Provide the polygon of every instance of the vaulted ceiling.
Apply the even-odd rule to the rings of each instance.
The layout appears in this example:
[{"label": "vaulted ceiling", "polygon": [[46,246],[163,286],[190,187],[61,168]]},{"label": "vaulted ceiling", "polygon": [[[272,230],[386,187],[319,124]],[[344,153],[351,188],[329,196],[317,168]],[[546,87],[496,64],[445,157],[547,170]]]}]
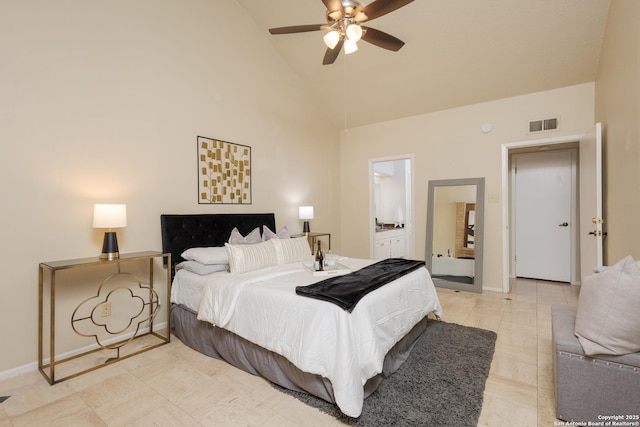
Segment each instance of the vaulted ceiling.
[{"label": "vaulted ceiling", "polygon": [[[345,57],[343,51],[333,65],[321,65],[326,48],[322,40],[325,30],[285,35],[270,35],[268,28],[305,24],[326,23],[326,8],[321,0],[237,0],[289,66],[307,85],[318,106],[338,128],[348,128],[498,99],[595,81],[610,0],[416,0],[391,13],[371,21],[367,25],[395,36],[407,44],[397,52],[385,50],[360,40],[358,51]],[[370,4],[370,0],[362,0],[363,5]]]}]

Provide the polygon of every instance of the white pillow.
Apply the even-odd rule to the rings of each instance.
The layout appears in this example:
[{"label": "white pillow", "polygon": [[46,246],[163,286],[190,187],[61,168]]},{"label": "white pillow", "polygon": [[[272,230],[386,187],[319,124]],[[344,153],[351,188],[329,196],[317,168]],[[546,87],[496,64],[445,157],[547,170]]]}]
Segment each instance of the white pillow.
[{"label": "white pillow", "polygon": [[189,261],[195,261],[207,265],[216,265],[220,264],[229,265],[229,259],[228,252],[225,247],[222,246],[218,247],[201,247],[188,249],[181,254],[182,258]]},{"label": "white pillow", "polygon": [[227,243],[226,246],[229,250],[230,272],[233,274],[240,274],[251,271],[257,270],[261,268],[272,266],[277,264],[275,249],[271,243],[268,241],[249,245],[245,244],[235,245]]},{"label": "white pillow", "polygon": [[582,284],[577,308],[575,334],[583,348],[586,355],[591,356],[599,354],[608,355],[621,355],[640,351],[640,263],[634,261],[632,257],[628,256],[611,267],[599,273],[588,276]]},{"label": "white pillow", "polygon": [[265,241],[272,239],[289,239],[290,237],[288,230],[286,226],[281,229],[277,234],[270,230],[268,226],[264,225],[263,227],[262,240]]},{"label": "white pillow", "polygon": [[242,236],[242,235],[237,228],[238,227],[234,227],[229,238],[228,243],[233,244],[250,244],[259,243],[262,241],[260,233],[259,227],[257,227],[253,230],[246,236]]},{"label": "white pillow", "polygon": [[269,240],[274,247],[278,265],[279,264],[308,261],[313,260],[313,258],[307,237],[298,237],[300,238],[280,239],[273,239]]},{"label": "white pillow", "polygon": [[[200,275],[206,275],[218,272],[229,271],[229,264],[222,264],[208,265],[202,264],[196,261],[183,261],[175,266],[176,271],[183,269],[187,270],[193,273]],[[224,248],[226,252],[226,248]]]}]

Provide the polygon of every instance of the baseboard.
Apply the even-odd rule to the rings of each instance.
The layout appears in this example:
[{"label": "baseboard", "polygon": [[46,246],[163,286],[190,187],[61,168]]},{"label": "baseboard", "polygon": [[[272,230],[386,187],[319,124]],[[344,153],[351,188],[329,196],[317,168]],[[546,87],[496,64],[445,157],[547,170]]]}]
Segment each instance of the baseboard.
[{"label": "baseboard", "polygon": [[482,291],[487,291],[503,293],[503,289],[500,287],[501,288],[493,287],[483,287]]},{"label": "baseboard", "polygon": [[[19,375],[38,370],[38,362],[36,361],[14,368],[0,372],[0,381],[6,379]],[[57,355],[56,356],[56,360],[62,360],[80,354],[100,348],[97,343]],[[134,334],[127,334],[113,338],[105,342],[106,345],[130,338]],[[167,322],[163,322],[158,324],[154,324],[154,331],[159,331],[167,328]],[[145,328],[141,328],[139,332],[141,335],[149,332],[149,327]],[[43,360],[44,365],[49,363],[49,358]]]}]

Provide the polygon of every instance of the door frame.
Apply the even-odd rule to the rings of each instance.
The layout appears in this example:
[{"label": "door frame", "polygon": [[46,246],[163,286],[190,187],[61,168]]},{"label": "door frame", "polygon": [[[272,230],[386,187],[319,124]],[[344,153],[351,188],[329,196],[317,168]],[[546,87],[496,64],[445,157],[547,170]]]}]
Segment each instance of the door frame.
[{"label": "door frame", "polygon": [[385,162],[390,162],[403,160],[408,161],[409,167],[405,169],[405,196],[406,200],[404,225],[405,235],[405,257],[410,259],[415,257],[414,228],[414,190],[415,186],[413,169],[415,163],[414,154],[401,155],[378,158],[373,158],[368,160],[369,184],[369,218],[370,258],[374,260],[375,248],[376,227],[375,220],[375,186],[374,163]]},{"label": "door frame", "polygon": [[[509,154],[509,158],[513,160],[514,156],[542,153],[569,153],[570,157],[570,164],[569,168],[570,174],[570,208],[569,221],[571,225],[569,238],[570,242],[570,252],[569,256],[570,260],[569,283],[574,284],[578,284],[579,244],[578,233],[580,225],[578,214],[578,174],[577,170],[578,158],[578,147],[562,148],[544,150],[540,149]],[[510,235],[510,240],[511,248],[516,248],[516,236],[514,207],[512,203],[516,194],[516,177],[513,163],[510,161],[510,187],[509,192],[511,197],[509,201],[510,217],[510,223],[513,229]],[[515,258],[510,251],[509,264],[510,277],[516,277],[516,265]]]},{"label": "door frame", "polygon": [[564,144],[574,142],[579,142],[585,134],[577,134],[560,137],[556,137],[521,141],[506,143],[501,145],[502,175],[502,244],[503,251],[502,256],[502,291],[507,294],[510,290],[510,265],[511,253],[510,224],[511,198],[509,192],[510,167],[509,165],[510,151],[517,149],[538,147],[548,145]]}]

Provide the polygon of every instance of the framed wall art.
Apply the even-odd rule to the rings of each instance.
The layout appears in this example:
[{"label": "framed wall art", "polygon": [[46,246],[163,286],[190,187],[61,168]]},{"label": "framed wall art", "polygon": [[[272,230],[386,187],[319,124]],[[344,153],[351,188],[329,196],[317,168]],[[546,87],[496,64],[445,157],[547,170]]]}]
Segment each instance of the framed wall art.
[{"label": "framed wall art", "polygon": [[251,204],[251,147],[205,137],[197,136],[198,162],[198,204]]}]

